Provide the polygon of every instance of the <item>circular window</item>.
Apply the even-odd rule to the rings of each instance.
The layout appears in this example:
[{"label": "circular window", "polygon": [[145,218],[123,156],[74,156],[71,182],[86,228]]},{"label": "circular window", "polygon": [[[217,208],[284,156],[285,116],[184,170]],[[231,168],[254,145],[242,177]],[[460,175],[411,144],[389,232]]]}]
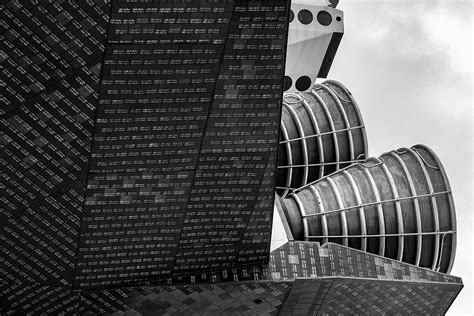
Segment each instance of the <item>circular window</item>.
[{"label": "circular window", "polygon": [[317,15],[317,20],[321,25],[326,26],[330,25],[332,22],[332,18],[331,14],[326,11],[319,11]]},{"label": "circular window", "polygon": [[310,77],[306,76],[302,76],[298,78],[295,84],[297,90],[300,91],[304,91],[310,88],[311,84],[311,80]]},{"label": "circular window", "polygon": [[339,16],[337,16],[336,19],[336,21],[340,22],[341,20],[342,22],[342,18]]},{"label": "circular window", "polygon": [[298,19],[301,23],[306,25],[311,23],[313,20],[313,15],[309,10],[305,9],[301,10],[300,10],[298,14]]},{"label": "circular window", "polygon": [[293,10],[290,10],[289,21],[290,24],[294,19],[294,14]]},{"label": "circular window", "polygon": [[290,89],[292,85],[292,81],[291,77],[287,76],[285,76],[284,79],[284,87],[283,85],[284,91],[286,91]]}]

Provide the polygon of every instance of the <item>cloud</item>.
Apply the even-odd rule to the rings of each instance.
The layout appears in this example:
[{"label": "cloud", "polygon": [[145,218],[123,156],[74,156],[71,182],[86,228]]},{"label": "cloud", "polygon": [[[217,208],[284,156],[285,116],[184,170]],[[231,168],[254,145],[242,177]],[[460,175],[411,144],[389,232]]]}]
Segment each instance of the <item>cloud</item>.
[{"label": "cloud", "polygon": [[423,143],[431,147],[441,159],[449,178],[454,196],[458,221],[458,244],[457,255],[452,273],[463,278],[465,287],[447,315],[470,314],[474,311],[472,304],[473,286],[472,268],[473,192],[472,146],[473,142],[472,103],[472,4],[471,0],[459,1],[435,0],[429,1],[361,1],[340,1],[338,8],[344,11],[345,23],[345,34],[329,75],[347,86],[358,103],[367,128],[370,155],[376,156],[383,152],[405,146]]}]

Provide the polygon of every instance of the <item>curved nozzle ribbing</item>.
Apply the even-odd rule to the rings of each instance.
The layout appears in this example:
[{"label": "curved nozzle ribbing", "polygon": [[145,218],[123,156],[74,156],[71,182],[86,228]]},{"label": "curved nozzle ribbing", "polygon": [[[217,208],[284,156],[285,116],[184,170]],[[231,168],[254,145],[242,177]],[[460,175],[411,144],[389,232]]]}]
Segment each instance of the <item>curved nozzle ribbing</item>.
[{"label": "curved nozzle ribbing", "polygon": [[446,174],[437,156],[427,147],[422,144],[382,154],[379,158],[371,158],[362,163],[357,163],[321,179],[314,183],[296,191],[286,199],[280,199],[276,206],[284,213],[294,239],[327,242],[334,242],[365,251],[445,273],[449,273],[454,261],[456,241],[456,223],[454,205],[450,187]]},{"label": "curved nozzle ribbing", "polygon": [[280,135],[277,184],[277,192],[280,196],[284,197],[296,189],[355,162],[364,160],[367,155],[367,140],[364,124],[357,105],[350,92],[341,84],[332,80],[328,80],[320,84],[316,84],[311,92],[295,93],[284,94]]}]

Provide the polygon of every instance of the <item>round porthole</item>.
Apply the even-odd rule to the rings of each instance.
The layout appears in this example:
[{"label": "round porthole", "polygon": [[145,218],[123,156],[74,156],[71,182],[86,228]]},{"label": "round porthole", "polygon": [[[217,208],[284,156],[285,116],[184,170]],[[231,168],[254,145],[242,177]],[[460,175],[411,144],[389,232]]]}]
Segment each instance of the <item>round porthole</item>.
[{"label": "round porthole", "polygon": [[294,19],[294,14],[293,10],[290,10],[289,19],[289,23],[291,23]]},{"label": "round porthole", "polygon": [[311,84],[311,81],[310,77],[306,76],[302,76],[298,78],[295,84],[296,89],[299,91],[304,91],[310,88]]},{"label": "round porthole", "polygon": [[291,77],[287,76],[285,76],[284,79],[284,87],[283,85],[284,91],[286,91],[290,89],[292,85],[292,81]]},{"label": "round porthole", "polygon": [[313,20],[313,15],[309,10],[305,9],[301,10],[300,10],[298,14],[298,19],[301,23],[306,25],[311,23]]},{"label": "round porthole", "polygon": [[322,10],[324,11],[319,11],[317,15],[317,20],[321,25],[326,26],[330,25],[332,22],[332,18],[331,14],[326,11]]}]

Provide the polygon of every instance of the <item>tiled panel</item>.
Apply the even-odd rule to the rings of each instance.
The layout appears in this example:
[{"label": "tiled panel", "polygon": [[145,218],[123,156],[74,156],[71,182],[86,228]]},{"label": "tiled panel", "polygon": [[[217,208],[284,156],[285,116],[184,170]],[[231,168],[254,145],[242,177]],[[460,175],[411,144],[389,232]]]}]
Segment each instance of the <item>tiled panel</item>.
[{"label": "tiled panel", "polygon": [[2,79],[6,87],[0,94],[0,99],[4,105],[0,110],[0,116],[22,105],[30,99],[82,67],[97,63],[97,59],[102,51],[108,19],[109,7],[108,1],[104,0],[92,1],[27,1],[11,0],[0,3],[0,59]]},{"label": "tiled panel", "polygon": [[[110,9],[109,1],[14,1],[3,1],[0,5],[0,105],[0,226],[0,277],[3,282],[16,287],[16,291],[31,291],[31,301],[38,301],[38,306],[49,301],[48,294],[43,293],[39,285],[67,286],[72,284],[80,220],[84,199],[86,175],[90,153],[93,124],[98,97],[99,78]],[[43,291],[57,291],[52,288]]]},{"label": "tiled panel", "polygon": [[81,302],[82,307],[81,314],[99,314],[108,313],[114,315],[181,315],[186,314],[205,315],[209,314],[228,315],[234,314],[243,315],[276,315],[276,314],[292,284],[283,282],[275,283],[256,282],[240,283],[214,284],[187,286],[172,286],[123,288],[119,290],[83,292]]},{"label": "tiled panel", "polygon": [[84,188],[81,183],[76,182],[74,187],[58,197],[49,196],[41,203],[32,208],[28,208],[18,216],[11,217],[0,225],[0,279],[11,284],[36,284],[68,286],[72,285],[77,241],[79,230],[79,221],[83,199]]},{"label": "tiled panel", "polygon": [[0,196],[0,220],[4,220],[28,207],[33,207],[51,195],[58,196],[66,192],[68,187],[75,181],[85,182],[85,176],[90,153],[90,147],[93,128],[93,119],[97,102],[98,74],[100,70],[100,62],[92,65],[78,69],[73,75],[61,80],[51,89],[40,94],[24,105],[0,117],[2,152],[0,156],[0,164],[2,165],[1,184],[4,190]]},{"label": "tiled panel", "polygon": [[[275,166],[286,32],[285,24],[287,1],[274,1],[265,6],[244,1],[205,1],[195,0],[184,4],[178,1],[166,2],[114,1],[101,85],[100,98],[88,179],[88,187],[84,215],[82,222],[76,285],[86,287],[169,277],[174,273],[185,273],[193,270],[224,267],[267,259],[273,206],[273,173]],[[255,27],[251,30],[243,28],[253,23]]]},{"label": "tiled panel", "polygon": [[0,315],[47,315],[70,314],[78,311],[80,300],[79,293],[72,292],[70,288],[55,286],[50,286],[28,285],[23,284],[19,285],[11,285],[0,281]]},{"label": "tiled panel", "polygon": [[[101,285],[168,276],[171,272],[205,125],[219,66],[219,61],[227,33],[228,16],[233,8],[224,2],[203,6],[202,1],[189,2],[185,7],[173,6],[177,3],[113,1],[112,15],[100,92],[100,99],[89,172],[85,211],[82,224],[77,280],[79,286]],[[201,11],[206,7],[210,10],[204,15],[213,22],[203,24]],[[217,15],[212,10],[222,13],[222,22],[218,23]]]},{"label": "tiled panel", "polygon": [[105,34],[110,6],[108,2],[103,0],[74,2],[68,1],[23,1],[11,0],[0,3],[0,69],[1,79],[0,104],[0,145],[1,149],[0,162],[2,169],[0,176],[0,221],[43,202],[50,194],[56,197],[65,193],[75,180],[83,181],[89,157],[94,114],[98,96],[97,92]]},{"label": "tiled panel", "polygon": [[[333,280],[307,279],[299,279],[294,281],[291,289],[280,311],[280,315],[312,315],[320,313],[324,315],[325,310],[320,308],[325,300],[333,284]],[[351,312],[355,313],[359,310],[354,310]]]},{"label": "tiled panel", "polygon": [[444,315],[461,288],[461,285],[394,281],[369,280],[346,278],[331,278],[329,279],[299,279],[295,281],[283,307],[279,312],[283,315],[308,315],[312,314],[325,315],[358,314],[371,315]]},{"label": "tiled panel", "polygon": [[367,253],[337,244],[332,243],[328,243],[323,246],[316,242],[289,242],[272,252],[269,263],[270,275],[273,280],[291,280],[302,277],[319,277],[342,276],[386,280],[420,281],[429,282],[452,283],[463,284],[460,278],[442,273],[436,272],[409,264]]},{"label": "tiled panel", "polygon": [[135,286],[151,285],[155,286],[168,285],[197,284],[217,283],[224,282],[240,282],[270,280],[268,266],[267,264],[255,264],[257,265],[242,266],[231,268],[225,268],[203,271],[193,271],[177,275],[170,278],[143,281],[132,284]]},{"label": "tiled panel", "polygon": [[321,264],[326,258],[329,259],[329,253],[323,250],[320,254],[320,248],[319,243],[313,242],[308,242],[304,243],[298,242],[289,242],[269,253],[270,257],[269,266],[271,279],[276,280],[292,280],[297,277],[315,277],[325,275],[327,272],[322,270]]},{"label": "tiled panel", "polygon": [[280,112],[284,57],[287,28],[286,23],[287,1],[254,2],[250,1],[237,1],[235,5],[220,65],[219,74],[200,152],[199,159],[176,257],[175,271],[215,268],[268,260],[274,192],[274,176]]},{"label": "tiled panel", "polygon": [[[80,297],[80,304],[77,303],[77,297],[70,298],[62,287],[48,288],[49,293],[61,293],[62,300],[58,301],[36,289],[32,291],[29,287],[10,287],[5,284],[1,288],[9,304],[13,305],[12,300],[19,298],[23,288],[27,291],[28,302],[43,302],[41,310],[65,311],[56,307],[75,303],[74,307],[68,311],[85,315],[108,314],[124,315],[171,314],[207,314],[211,313],[226,314],[291,315],[354,313],[369,314],[393,313],[398,310],[403,314],[444,314],[463,286],[459,278],[448,276],[444,280],[438,276],[445,275],[415,267],[416,271],[425,270],[433,275],[426,274],[426,279],[402,279],[394,273],[390,275],[381,273],[378,259],[393,261],[370,254],[362,260],[361,268],[377,269],[377,278],[365,278],[342,275],[340,267],[346,267],[343,271],[350,271],[349,266],[354,266],[354,261],[350,262],[348,254],[341,255],[345,249],[355,250],[331,243],[321,248],[317,243],[303,242],[295,242],[283,246],[272,253],[270,265],[271,278],[265,266],[257,266],[176,277],[164,281],[170,284],[112,288],[100,290],[92,289],[86,291],[74,290]],[[325,262],[326,258],[339,263],[337,268],[325,275],[306,277],[313,267]],[[275,278],[275,273],[285,270],[292,271],[292,277],[285,280]],[[21,304],[4,311],[8,313],[21,311],[20,306],[31,307],[22,300]],[[413,267],[401,262],[402,266]],[[249,281],[253,277],[256,281]]]}]

